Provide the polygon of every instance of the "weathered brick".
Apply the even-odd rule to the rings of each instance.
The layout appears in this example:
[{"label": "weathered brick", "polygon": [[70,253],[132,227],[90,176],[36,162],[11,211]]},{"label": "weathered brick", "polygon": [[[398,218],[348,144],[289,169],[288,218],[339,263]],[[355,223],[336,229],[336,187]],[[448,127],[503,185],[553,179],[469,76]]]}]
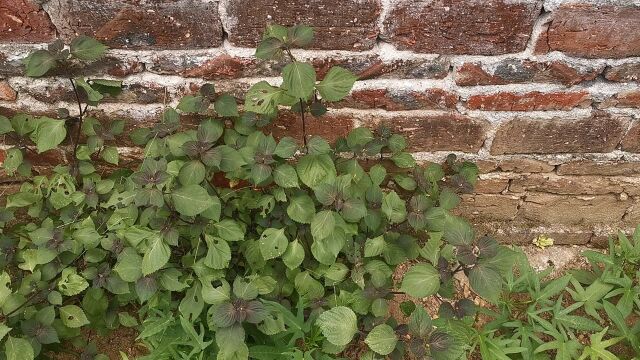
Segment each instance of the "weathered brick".
[{"label": "weathered brick", "polygon": [[[305,114],[306,132],[308,138],[315,135],[323,137],[333,143],[337,138],[346,136],[353,127],[354,123],[353,116],[338,114],[329,114],[317,118],[310,115],[311,114]],[[268,133],[272,133],[277,138],[281,138],[285,136],[294,137],[301,145],[303,142],[303,130],[302,121],[299,114],[284,111],[279,113],[278,118],[263,129]]]},{"label": "weathered brick", "polygon": [[560,175],[585,175],[624,176],[630,176],[640,174],[640,163],[636,162],[618,161],[607,161],[603,162],[599,161],[583,160],[579,160],[559,165],[557,172]]},{"label": "weathered brick", "polygon": [[501,193],[507,189],[510,180],[507,178],[480,178],[474,187],[474,192],[477,194],[497,194]]},{"label": "weathered brick", "polygon": [[556,194],[583,195],[622,194],[622,192],[633,193],[640,191],[638,184],[633,178],[617,177],[595,176],[591,175],[579,176],[560,176],[552,174],[532,174],[525,176],[513,179],[509,187],[509,192],[543,192]]},{"label": "weathered brick", "polygon": [[[225,54],[219,55],[195,54],[165,54],[161,53],[154,56],[148,69],[152,73],[168,75],[180,75],[186,77],[197,77],[212,80],[254,77],[279,77],[283,68],[288,64],[288,60],[276,61],[262,61],[254,58],[234,57]],[[309,60],[316,70],[318,79],[322,79],[332,66],[341,66],[353,72],[362,80],[376,78],[444,79],[447,75],[450,65],[448,60],[443,58],[435,59],[415,59],[381,60],[377,55],[369,54],[361,54],[347,57],[317,57]]]},{"label": "weathered brick", "polygon": [[598,6],[582,4],[562,6],[553,13],[553,17],[547,34],[550,51],[561,51],[576,56],[590,58],[619,58],[640,55],[640,7],[632,6],[619,6],[606,5]]},{"label": "weathered brick", "polygon": [[233,45],[247,47],[255,47],[261,36],[267,23],[275,23],[290,26],[297,24],[306,24],[314,27],[316,35],[314,43],[309,47],[319,49],[363,50],[372,48],[378,35],[377,21],[381,10],[381,4],[379,0],[347,0],[328,3],[321,0],[306,1],[300,0],[254,0],[249,7],[247,2],[242,0],[226,0],[226,7],[227,18],[226,29],[229,34],[229,40]]},{"label": "weathered brick", "polygon": [[521,111],[552,110],[568,110],[578,107],[583,108],[591,105],[591,97],[587,91],[573,92],[560,92],[544,93],[536,91],[521,94],[505,92],[483,95],[474,95],[469,97],[466,104],[469,109],[476,110],[501,111]]},{"label": "weathered brick", "polygon": [[440,89],[429,89],[423,92],[407,90],[368,89],[355,91],[342,101],[331,105],[334,106],[364,109],[383,109],[391,111],[406,110],[415,110],[419,109],[428,110],[436,110],[455,109],[458,98],[456,94]]},{"label": "weathered brick", "polygon": [[498,241],[504,244],[521,245],[532,245],[534,240],[541,236],[545,236],[554,239],[554,245],[577,245],[586,244],[593,238],[593,231],[586,227],[564,225],[560,230],[555,227],[545,227],[537,226],[530,222],[519,221],[517,219],[513,221],[496,221],[492,222],[480,221],[473,221],[477,232],[481,234],[488,234],[495,237]]},{"label": "weathered brick", "polygon": [[620,142],[630,120],[625,117],[621,117],[600,113],[596,113],[588,118],[571,119],[555,118],[550,120],[518,118],[507,122],[499,127],[492,144],[491,153],[495,155],[504,154],[539,154],[608,152],[613,151]]},{"label": "weathered brick", "polygon": [[629,82],[634,81],[636,82],[640,80],[640,63],[627,63],[619,65],[608,67],[605,72],[605,77],[607,80],[619,82]]},{"label": "weathered brick", "polygon": [[640,122],[636,121],[633,125],[629,130],[622,141],[621,146],[622,150],[636,153],[640,153]]},{"label": "weathered brick", "polygon": [[601,223],[604,224],[614,224],[620,221],[631,204],[631,200],[620,200],[616,195],[571,196],[540,193],[528,193],[520,207],[518,214],[522,219],[544,224],[572,225]]},{"label": "weathered brick", "polygon": [[52,40],[55,36],[56,30],[49,18],[46,12],[42,10],[37,1],[31,0],[0,0],[0,42],[12,42],[31,43],[46,42]]},{"label": "weathered brick", "polygon": [[498,164],[498,168],[502,171],[508,172],[525,173],[534,173],[549,172],[553,171],[555,167],[547,162],[533,159],[522,158],[516,159],[508,159],[500,160]]},{"label": "weathered brick", "polygon": [[476,163],[479,167],[481,173],[502,172],[525,173],[541,173],[552,172],[556,167],[545,161],[521,157],[520,158],[502,159],[485,159],[476,161]]},{"label": "weathered brick", "polygon": [[599,104],[598,105],[599,108],[608,108],[612,107],[623,108],[640,108],[640,90],[628,90],[620,92]]},{"label": "weathered brick", "polygon": [[[172,101],[172,97],[166,92],[165,87],[155,83],[135,83],[131,84],[124,84],[121,92],[115,96],[106,93],[101,101],[103,103],[119,103],[142,104],[164,103]],[[31,86],[23,89],[20,91],[28,94],[37,100],[45,103],[54,104],[58,102],[76,102],[76,97],[70,83],[65,82],[44,86],[45,87]],[[86,94],[80,90],[79,95],[81,101],[86,101]]]},{"label": "weathered brick", "polygon": [[594,80],[603,70],[604,66],[600,65],[591,67],[577,67],[565,62],[559,61],[538,62],[533,60],[511,59],[506,59],[497,64],[489,66],[484,66],[480,63],[464,63],[461,67],[457,69],[455,80],[458,85],[463,86],[486,85],[499,85],[517,83],[551,83],[569,85],[574,85],[586,81]]},{"label": "weathered brick", "polygon": [[206,2],[195,0],[181,0],[142,2],[135,0],[102,0],[94,1],[72,0],[60,0],[50,4],[48,10],[61,35],[67,40],[73,38],[78,33],[93,36],[112,47],[119,48],[148,49],[187,49],[217,47],[222,43],[223,33],[216,2]]},{"label": "weathered brick", "polygon": [[12,88],[8,82],[4,81],[0,81],[0,100],[7,101],[14,101],[17,99],[17,95],[16,91]]},{"label": "weathered brick", "polygon": [[398,48],[425,53],[454,54],[473,54],[492,55],[519,52],[524,50],[533,28],[534,22],[540,12],[542,1],[522,1],[488,0],[480,3],[464,0],[453,0],[433,1],[417,0],[395,2],[384,22],[385,30],[383,36]]},{"label": "weathered brick", "polygon": [[481,194],[475,195],[464,195],[461,204],[456,208],[455,212],[473,220],[494,221],[512,220],[515,218],[520,200],[519,196],[507,195]]},{"label": "weathered brick", "polygon": [[407,138],[410,151],[451,151],[478,152],[485,140],[485,134],[487,122],[455,113],[439,115],[426,116],[413,116],[403,115],[365,120],[363,125],[372,127],[376,127],[380,124],[387,126],[395,132],[403,135]]}]

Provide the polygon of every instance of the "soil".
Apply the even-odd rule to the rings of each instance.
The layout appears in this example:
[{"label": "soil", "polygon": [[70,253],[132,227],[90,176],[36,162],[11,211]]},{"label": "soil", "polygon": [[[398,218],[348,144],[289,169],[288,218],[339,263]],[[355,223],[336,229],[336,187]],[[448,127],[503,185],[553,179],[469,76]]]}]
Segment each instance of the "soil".
[{"label": "soil", "polygon": [[[147,353],[146,349],[143,344],[136,342],[137,332],[134,328],[121,327],[108,334],[107,336],[98,336],[95,331],[89,330],[82,334],[89,342],[95,343],[98,353],[102,353],[108,356],[110,360],[121,360],[120,352],[124,353],[132,360],[141,357]],[[83,349],[75,347],[71,344],[63,344],[64,352],[59,352],[55,353],[51,352],[46,354],[47,358],[53,360],[75,360],[79,359]]]}]

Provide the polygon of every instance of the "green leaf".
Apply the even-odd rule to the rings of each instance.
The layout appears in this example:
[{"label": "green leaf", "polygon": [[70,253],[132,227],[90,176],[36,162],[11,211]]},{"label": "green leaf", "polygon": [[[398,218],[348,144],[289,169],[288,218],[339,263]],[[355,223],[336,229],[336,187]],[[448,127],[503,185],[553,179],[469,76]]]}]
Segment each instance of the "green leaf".
[{"label": "green leaf", "polygon": [[455,216],[447,215],[445,221],[443,238],[444,237],[446,241],[455,246],[467,245],[471,245],[475,237],[475,233],[473,229],[469,223],[465,220],[459,217]]},{"label": "green leaf", "polygon": [[299,187],[298,176],[293,166],[288,164],[281,164],[273,170],[272,174],[275,182],[279,186],[285,188],[294,188]]},{"label": "green leaf", "polygon": [[219,270],[227,268],[231,259],[231,250],[227,242],[222,239],[218,238],[205,234],[205,240],[207,244],[208,250],[204,262],[205,265],[213,269]]},{"label": "green leaf", "polygon": [[305,252],[304,247],[300,244],[298,240],[296,239],[288,245],[287,249],[282,258],[284,264],[291,270],[298,268],[302,263],[305,257]]},{"label": "green leaf", "polygon": [[0,135],[1,135],[14,131],[13,127],[10,121],[7,117],[0,115]]},{"label": "green leaf", "polygon": [[90,323],[85,314],[83,310],[79,307],[75,305],[68,305],[59,308],[60,317],[65,326],[72,328],[78,328],[82,326],[86,325]]},{"label": "green leaf", "polygon": [[381,209],[391,224],[403,222],[406,218],[407,214],[406,205],[404,201],[399,197],[395,191],[390,192],[385,194],[383,200]]},{"label": "green leaf", "polygon": [[96,40],[90,37],[84,35],[80,35],[71,42],[70,47],[70,51],[72,55],[79,59],[87,61],[95,61],[103,56],[108,47],[104,45]]},{"label": "green leaf", "polygon": [[[296,152],[298,148],[298,144],[297,144],[296,140],[290,137],[283,137],[278,143],[274,152],[274,154],[282,158],[289,158],[293,156]],[[297,178],[296,181],[297,183]]]},{"label": "green leaf", "polygon": [[87,100],[94,105],[104,98],[104,96],[98,91],[97,91],[90,86],[84,79],[80,78],[76,78],[74,81],[76,86],[80,88],[85,92],[87,96]]},{"label": "green leaf", "polygon": [[272,86],[267,81],[262,81],[253,85],[246,94],[245,101],[245,111],[252,112],[259,114],[267,114],[275,112],[280,101],[285,91],[284,89]]},{"label": "green leaf", "polygon": [[21,269],[33,272],[37,265],[41,265],[46,264],[52,261],[57,256],[56,252],[50,249],[46,248],[39,248],[35,249],[28,249],[22,251],[22,256],[25,261],[17,266]]},{"label": "green leaf", "polygon": [[313,92],[314,86],[315,86],[316,76],[314,68],[310,64],[299,62],[294,62],[285,66],[283,70],[283,85],[287,90],[287,94],[296,98],[307,100]]},{"label": "green leaf", "polygon": [[24,160],[22,151],[17,148],[11,148],[6,151],[5,156],[4,163],[2,163],[2,166],[7,172],[10,175],[14,174],[23,163]]},{"label": "green leaf", "polygon": [[299,223],[306,224],[310,224],[314,217],[315,213],[315,205],[311,197],[305,194],[300,194],[302,195],[295,196],[290,199],[289,205],[287,208],[287,213],[291,219]]},{"label": "green leaf", "polygon": [[212,225],[217,231],[219,237],[227,241],[232,242],[240,241],[244,240],[245,232],[242,226],[236,221],[229,219],[224,219]]},{"label": "green leaf", "polygon": [[118,149],[115,147],[111,146],[107,146],[103,149],[102,154],[102,159],[111,164],[117,165],[119,161],[119,156]]},{"label": "green leaf", "polygon": [[71,296],[79,294],[83,291],[88,288],[89,285],[85,278],[77,274],[75,268],[64,268],[57,285],[61,293],[67,296]]},{"label": "green leaf", "polygon": [[304,25],[296,25],[289,29],[289,40],[292,45],[298,47],[304,47],[310,44],[313,40],[314,34],[314,30],[312,27]]},{"label": "green leaf", "polygon": [[142,257],[136,253],[136,251],[132,248],[125,248],[118,256],[118,261],[114,267],[114,271],[126,282],[134,282],[142,277],[142,272],[141,268],[142,264]]},{"label": "green leaf", "polygon": [[281,49],[284,44],[281,40],[271,37],[265,39],[261,41],[256,50],[255,54],[256,58],[264,60],[269,60],[275,57],[279,52],[280,54]]},{"label": "green leaf", "polygon": [[56,66],[57,62],[56,58],[49,51],[45,50],[37,50],[25,59],[25,74],[30,77],[39,77],[44,75],[50,70]]},{"label": "green leaf", "polygon": [[333,66],[324,78],[316,87],[323,99],[330,102],[338,101],[344,98],[351,90],[357,78],[356,76],[349,71],[339,66]]},{"label": "green leaf", "polygon": [[469,273],[469,280],[471,288],[478,294],[484,298],[496,303],[502,290],[502,279],[499,273],[491,267],[481,264],[472,267]]},{"label": "green leaf", "polygon": [[204,181],[206,174],[206,169],[204,165],[198,160],[191,160],[183,165],[179,173],[178,178],[180,182],[183,186],[192,185],[197,185]]},{"label": "green leaf", "polygon": [[333,161],[328,154],[314,155],[308,154],[299,159],[296,165],[296,170],[301,181],[310,188],[314,188],[321,183],[329,182],[336,178],[336,169]]},{"label": "green leaf", "polygon": [[316,323],[320,328],[323,334],[329,342],[337,346],[345,346],[350,343],[353,337],[357,332],[357,316],[350,308],[343,306],[339,306],[323,312],[317,319]]},{"label": "green leaf", "polygon": [[33,360],[35,357],[33,348],[29,341],[21,338],[17,338],[9,336],[5,343],[5,355],[7,360]]},{"label": "green leaf", "polygon": [[187,185],[173,191],[171,195],[173,200],[176,211],[185,216],[195,216],[203,212],[212,206],[214,202],[211,197],[205,189],[198,185]]},{"label": "green leaf", "polygon": [[188,95],[181,98],[177,108],[179,110],[186,113],[199,113],[204,112],[208,109],[209,105],[209,101],[203,97],[199,96]]},{"label": "green leaf", "polygon": [[410,317],[408,325],[410,332],[414,335],[421,338],[428,336],[432,329],[432,321],[429,315],[422,306],[418,306],[413,312]]},{"label": "green leaf", "polygon": [[334,212],[327,210],[323,210],[325,211],[318,212],[313,218],[311,222],[311,234],[315,240],[321,240],[326,238],[333,233],[336,225],[335,221]]},{"label": "green leaf", "polygon": [[416,264],[406,272],[403,279],[400,290],[416,298],[423,298],[435,294],[438,290],[440,286],[440,277],[438,272],[432,265],[426,264]]},{"label": "green leaf", "polygon": [[235,117],[239,116],[237,103],[234,97],[226,93],[224,93],[217,97],[214,103],[214,108],[218,115],[225,117]]},{"label": "green leaf", "polygon": [[11,281],[9,274],[7,274],[4,270],[0,275],[0,308],[2,307],[7,298],[11,295],[12,291],[10,287]]},{"label": "green leaf", "polygon": [[382,254],[383,250],[385,249],[386,243],[382,235],[375,238],[366,240],[364,250],[364,257],[373,257]]},{"label": "green leaf", "polygon": [[269,260],[278,257],[283,254],[287,249],[288,244],[288,240],[285,234],[285,229],[268,228],[264,230],[259,240],[259,245],[260,251],[262,255],[265,260]]},{"label": "green leaf", "polygon": [[37,145],[38,154],[48,150],[56,148],[66,138],[67,132],[64,121],[44,117],[39,119],[39,122],[34,132],[31,137]]},{"label": "green leaf", "polygon": [[364,127],[359,127],[354,129],[348,134],[347,139],[347,145],[352,148],[359,146],[363,146],[374,139],[374,135],[372,131],[368,128]]},{"label": "green leaf", "polygon": [[375,352],[381,355],[387,355],[391,353],[395,349],[398,339],[393,328],[386,324],[382,324],[373,328],[369,333],[365,339],[365,343]]},{"label": "green leaf", "polygon": [[144,254],[141,265],[141,269],[144,276],[154,273],[163,267],[169,260],[171,253],[171,248],[163,240],[162,236],[158,234],[149,239],[149,250]]}]

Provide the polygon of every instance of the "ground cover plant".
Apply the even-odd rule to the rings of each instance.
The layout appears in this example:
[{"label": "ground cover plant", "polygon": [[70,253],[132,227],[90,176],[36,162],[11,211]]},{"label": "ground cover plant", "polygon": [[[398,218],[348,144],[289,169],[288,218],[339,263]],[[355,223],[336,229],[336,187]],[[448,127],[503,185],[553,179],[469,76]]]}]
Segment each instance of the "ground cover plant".
[{"label": "ground cover plant", "polygon": [[[250,88],[241,108],[230,94],[220,93],[210,84],[181,99],[176,108],[167,107],[156,125],[130,131],[131,140],[143,149],[144,159],[134,170],[121,163],[117,145],[124,136],[125,122],[92,118],[91,111],[105,97],[116,95],[123,88],[120,81],[74,77],[74,70],[101,57],[107,47],[83,35],[66,47],[59,41],[25,59],[26,74],[37,78],[53,71],[68,74],[78,103],[78,111],[60,110],[57,118],[19,114],[10,119],[0,117],[0,132],[11,145],[2,169],[22,180],[19,192],[9,195],[0,213],[0,310],[1,359],[35,359],[63,349],[67,343],[85,349],[77,358],[105,359],[83,336],[88,329],[103,335],[119,327],[134,327],[146,349],[144,359],[276,359],[391,358],[464,359],[474,353],[485,359],[617,359],[609,348],[619,345],[637,355],[639,326],[627,323],[639,312],[637,264],[640,257],[640,233],[612,244],[608,255],[587,253],[594,269],[579,271],[554,280],[532,270],[521,253],[499,244],[490,236],[476,233],[467,221],[450,213],[460,201],[458,193],[471,191],[478,174],[476,165],[449,157],[444,164],[417,164],[408,151],[405,139],[386,128],[357,128],[333,144],[320,137],[303,135],[301,143],[290,137],[276,139],[263,129],[282,111],[296,111],[305,131],[309,113],[319,118],[349,93],[357,77],[336,65],[320,80],[311,64],[298,61],[290,49],[307,46],[313,39],[313,29],[305,26],[269,26],[255,54],[260,59],[285,62],[280,86],[261,81]],[[46,174],[35,174],[27,158],[54,149],[66,150],[69,160]],[[401,322],[388,315],[399,293],[410,297],[399,305],[408,321]],[[425,298],[435,298],[439,304],[438,314],[429,314],[421,301]],[[469,282],[474,298],[464,298],[458,284]],[[185,114],[200,119],[193,129],[180,122]],[[392,280],[400,264],[407,268],[398,282]]]}]

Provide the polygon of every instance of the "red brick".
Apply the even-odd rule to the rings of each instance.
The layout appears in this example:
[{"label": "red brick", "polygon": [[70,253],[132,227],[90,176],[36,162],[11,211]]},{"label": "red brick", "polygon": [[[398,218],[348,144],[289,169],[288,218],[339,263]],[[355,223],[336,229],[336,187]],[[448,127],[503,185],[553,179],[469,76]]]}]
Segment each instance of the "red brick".
[{"label": "red brick", "polygon": [[628,125],[629,119],[601,113],[595,113],[592,117],[575,119],[555,118],[550,120],[517,118],[501,125],[498,129],[492,144],[491,153],[495,155],[504,154],[533,154],[576,153],[609,152],[614,150],[620,142]]},{"label": "red brick", "polygon": [[320,49],[359,50],[371,49],[374,45],[378,34],[377,22],[381,9],[381,0],[346,0],[331,2],[322,1],[286,0],[252,0],[250,7],[245,0],[228,0],[226,7],[228,22],[229,41],[234,45],[245,47],[255,47],[261,38],[265,28],[268,22],[290,26],[298,24],[306,24],[314,27],[316,35],[314,43],[308,48]]},{"label": "red brick", "polygon": [[[331,142],[333,142],[340,137],[346,136],[353,127],[354,121],[353,116],[328,114],[317,118],[310,115],[311,114],[305,114],[306,132],[308,138],[314,135],[321,136]],[[276,120],[263,129],[266,133],[271,133],[277,138],[281,138],[285,136],[294,137],[301,145],[303,142],[303,130],[302,121],[299,114],[284,111],[286,112],[280,112]]]},{"label": "red brick", "polygon": [[[147,70],[153,73],[167,75],[180,75],[186,77],[202,77],[208,80],[230,79],[254,77],[279,77],[288,60],[276,61],[262,61],[255,58],[233,57],[225,54],[215,56],[186,53],[188,54],[158,54],[152,58],[151,65]],[[383,78],[442,79],[447,76],[450,65],[448,60],[443,58],[435,59],[416,59],[383,61],[378,56],[371,54],[360,54],[347,57],[324,57],[314,58],[309,60],[316,69],[318,80],[322,79],[332,66],[341,66],[351,71],[361,79]]]},{"label": "red brick", "polygon": [[621,146],[622,150],[636,153],[640,153],[640,122],[636,121],[633,125],[629,130],[622,141]]},{"label": "red brick", "polygon": [[55,36],[56,30],[45,11],[44,12],[35,0],[0,0],[0,42],[12,42],[31,43],[46,42],[52,40]]},{"label": "red brick", "polygon": [[206,2],[195,0],[182,0],[141,2],[137,0],[102,0],[96,1],[66,0],[53,3],[49,12],[54,20],[60,33],[67,39],[73,38],[78,33],[86,34],[97,38],[112,47],[119,48],[148,49],[189,49],[215,47],[221,45],[223,36],[222,28],[217,9],[217,2]]},{"label": "red brick", "polygon": [[640,90],[627,90],[619,93],[606,100],[600,104],[601,109],[602,108],[616,107],[621,108],[640,108]]},{"label": "red brick", "polygon": [[427,110],[434,110],[455,109],[458,98],[456,94],[440,89],[429,89],[423,92],[404,90],[369,89],[355,91],[343,101],[332,104],[332,107],[345,107],[363,109],[382,109],[390,111],[426,109]]},{"label": "red brick", "polygon": [[403,135],[408,139],[409,150],[421,152],[438,151],[449,151],[478,152],[482,146],[486,137],[485,133],[487,126],[487,122],[455,113],[426,116],[411,116],[403,115],[365,120],[364,126],[376,127],[380,124],[390,127],[395,132]]},{"label": "red brick", "polygon": [[559,166],[557,172],[560,175],[597,175],[614,176],[618,175],[623,176],[630,176],[640,174],[640,162],[628,162],[623,160],[617,161],[603,161],[581,160],[573,161]]},{"label": "red brick", "polygon": [[199,66],[191,68],[181,72],[181,75],[187,77],[192,77],[203,78],[208,80],[219,79],[225,79],[238,78],[247,65],[254,63],[254,60],[235,58],[227,55],[223,55],[207,61]]},{"label": "red brick", "polygon": [[17,94],[15,90],[10,86],[8,82],[4,81],[0,81],[0,100],[7,101],[15,101],[17,98]]},{"label": "red brick", "polygon": [[525,111],[548,110],[569,110],[576,107],[584,108],[591,105],[591,99],[587,91],[575,92],[565,92],[543,93],[537,91],[521,94],[503,92],[486,95],[476,95],[469,97],[466,105],[469,109],[476,110],[503,111]]},{"label": "red brick", "polygon": [[621,7],[607,5],[596,6],[580,4],[562,6],[554,12],[548,33],[548,43],[551,51],[561,51],[574,56],[590,58],[620,58],[640,55],[640,7],[629,6]]},{"label": "red brick", "polygon": [[400,49],[426,53],[453,54],[471,54],[492,55],[519,52],[524,50],[533,28],[534,22],[538,16],[542,5],[541,1],[518,2],[502,0],[488,0],[481,3],[464,0],[451,0],[433,1],[418,0],[395,2],[384,23],[385,29],[383,37]]},{"label": "red brick", "polygon": [[553,83],[567,85],[574,85],[586,81],[594,80],[603,70],[603,66],[580,68],[561,61],[539,62],[529,60],[509,59],[492,66],[493,70],[489,70],[480,63],[465,63],[456,71],[456,84],[463,86],[486,85],[499,85],[517,83]]},{"label": "red brick", "polygon": [[605,78],[610,81],[623,82],[640,81],[640,63],[628,63],[619,65],[608,67],[605,72]]}]

